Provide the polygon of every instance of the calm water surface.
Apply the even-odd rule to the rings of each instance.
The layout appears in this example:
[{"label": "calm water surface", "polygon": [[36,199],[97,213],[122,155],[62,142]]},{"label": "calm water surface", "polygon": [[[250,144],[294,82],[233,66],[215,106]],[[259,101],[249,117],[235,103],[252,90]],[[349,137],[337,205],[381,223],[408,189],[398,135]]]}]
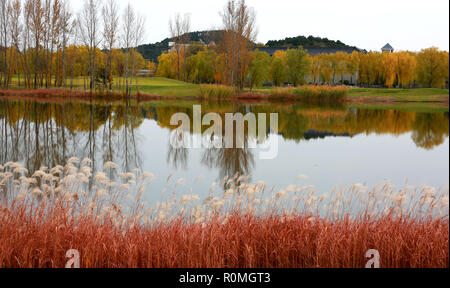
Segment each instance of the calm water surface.
[{"label": "calm water surface", "polygon": [[[93,168],[99,172],[107,161],[114,161],[124,172],[136,168],[153,173],[158,179],[148,188],[147,199],[158,200],[166,185],[167,177],[173,173],[173,179],[185,178],[184,183],[176,189],[181,194],[190,190],[199,195],[206,195],[212,183],[237,173],[251,175],[252,182],[263,181],[279,190],[297,182],[297,177],[303,174],[309,177],[299,182],[316,186],[321,193],[329,192],[335,186],[347,187],[357,182],[371,186],[389,181],[399,189],[406,185],[427,185],[438,187],[449,184],[449,112],[422,113],[382,109],[360,109],[341,106],[322,107],[297,104],[259,104],[172,102],[130,103],[41,103],[30,101],[2,99],[0,103],[0,163],[11,161],[23,163],[28,170],[33,171],[43,166],[51,167],[65,163],[71,156],[94,159]],[[250,149],[173,149],[169,142],[170,133],[177,127],[170,126],[170,118],[174,113],[183,112],[192,115],[193,104],[202,104],[202,113],[215,112],[221,114],[232,112],[279,113],[279,153],[277,158],[272,160],[260,160],[258,150]]]}]

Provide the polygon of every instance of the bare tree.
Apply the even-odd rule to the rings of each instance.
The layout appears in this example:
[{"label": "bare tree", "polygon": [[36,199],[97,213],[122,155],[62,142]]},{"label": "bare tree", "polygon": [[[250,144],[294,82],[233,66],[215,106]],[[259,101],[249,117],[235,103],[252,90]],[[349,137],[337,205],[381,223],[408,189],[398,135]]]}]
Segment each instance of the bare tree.
[{"label": "bare tree", "polygon": [[99,4],[99,0],[84,0],[83,8],[81,12],[78,16],[78,29],[79,35],[81,40],[88,49],[89,59],[90,86],[91,91],[95,88],[96,72],[96,50],[100,43],[100,40],[98,36],[99,22],[98,16]]},{"label": "bare tree", "polygon": [[[11,44],[20,59],[16,60],[19,61],[23,58],[20,52],[20,45],[22,29],[21,17],[21,13],[22,8],[20,0],[14,0],[10,5],[8,9],[8,13],[10,21],[10,28]],[[20,72],[18,78],[18,85],[20,88]],[[14,57],[10,57],[10,64],[13,58]]]},{"label": "bare tree", "polygon": [[[178,80],[182,80],[181,73],[181,53],[183,53],[185,61],[186,54],[186,45],[189,40],[189,36],[188,34],[190,30],[190,15],[186,14],[182,18],[180,14],[176,14],[174,19],[169,20],[169,29],[176,53],[177,53],[177,74]],[[184,74],[183,78],[185,81],[186,72],[185,74],[186,68],[185,70],[186,64],[184,60],[183,63],[184,69]]]},{"label": "bare tree", "polygon": [[126,91],[127,95],[130,93],[129,88],[129,79],[128,81],[129,75],[129,59],[131,46],[135,43],[135,35],[136,17],[134,9],[129,2],[123,14],[123,24],[122,39],[123,45],[126,50],[125,69],[126,87]]},{"label": "bare tree", "polygon": [[113,49],[116,43],[117,39],[117,32],[119,24],[118,8],[116,0],[108,0],[104,6],[102,10],[103,21],[104,29],[103,38],[104,36],[104,48],[108,51],[107,62],[107,66],[106,64],[107,70],[105,73],[108,78],[108,82],[109,90],[112,90],[112,85],[113,81],[112,76],[112,57]]},{"label": "bare tree", "polygon": [[44,10],[42,5],[41,0],[28,0],[27,5],[30,12],[30,22],[28,23],[30,26],[26,28],[29,29],[33,35],[34,41],[35,56],[34,63],[34,88],[36,89],[38,86],[38,74],[41,69],[41,65],[39,57],[40,46],[44,27]]},{"label": "bare tree", "polygon": [[244,86],[245,76],[249,62],[249,55],[252,43],[256,39],[257,31],[255,25],[255,13],[253,9],[248,7],[245,0],[229,0],[221,14],[223,22],[223,28],[225,32],[224,39],[225,52],[227,56],[227,71],[230,85],[234,85],[237,89],[242,90]]},{"label": "bare tree", "polygon": [[67,48],[70,36],[73,32],[72,15],[68,0],[61,2],[61,8],[60,21],[59,25],[61,30],[61,47],[60,47],[62,55],[62,76],[60,85],[66,88],[67,83],[66,82],[66,48]]},{"label": "bare tree", "polygon": [[[142,14],[138,14],[136,22],[135,32],[134,39],[133,59],[132,70],[132,77],[131,82],[133,82],[133,76],[136,72],[135,69],[136,63],[136,59],[137,47],[142,44],[143,40],[145,36],[145,30],[146,18]],[[138,88],[137,77],[136,78],[136,89],[139,89]]]},{"label": "bare tree", "polygon": [[29,48],[31,39],[31,24],[32,6],[32,2],[30,1],[25,2],[24,11],[22,15],[23,19],[22,22],[24,26],[22,37],[23,41],[22,46],[22,50],[23,60],[22,62],[24,74],[24,78],[26,87],[31,88],[31,70],[29,62],[28,53]]},{"label": "bare tree", "polygon": [[3,68],[2,75],[3,79],[0,76],[0,82],[3,80],[3,87],[7,88],[8,82],[8,72],[7,53],[9,42],[9,27],[10,23],[9,18],[8,11],[10,4],[10,0],[0,0],[0,40],[3,52]]},{"label": "bare tree", "polygon": [[[51,7],[50,8],[50,12],[49,35],[49,48],[47,51],[47,73],[46,85],[48,85],[47,83],[51,83],[52,78],[53,62],[54,50],[58,48],[60,39],[60,35],[61,29],[60,24],[61,24],[60,20],[61,16],[61,7],[60,0],[53,0],[53,2],[50,2]],[[55,86],[56,86],[60,77],[59,73],[59,69],[56,69],[55,76]]]}]

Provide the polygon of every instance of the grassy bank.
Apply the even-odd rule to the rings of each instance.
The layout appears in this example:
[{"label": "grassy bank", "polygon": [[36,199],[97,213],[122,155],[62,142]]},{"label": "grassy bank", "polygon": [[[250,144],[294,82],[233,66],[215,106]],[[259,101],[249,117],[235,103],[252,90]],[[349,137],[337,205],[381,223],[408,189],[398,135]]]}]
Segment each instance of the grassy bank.
[{"label": "grassy bank", "polygon": [[[117,172],[115,163],[105,163],[104,172],[93,173],[88,159],[81,161],[72,157],[66,165],[29,172],[16,163],[10,163],[0,166],[1,194],[7,199],[0,204],[0,267],[65,267],[67,249],[77,249],[81,253],[81,267],[212,268],[299,268],[334,267],[363,268],[368,260],[364,254],[370,249],[379,250],[382,268],[434,267],[449,268],[449,256],[448,191],[437,191],[432,187],[416,188],[408,187],[399,191],[387,185],[370,189],[360,184],[352,185],[350,189],[320,195],[310,186],[292,185],[280,191],[268,191],[264,183],[251,184],[246,182],[247,177],[237,175],[216,186],[229,186],[225,191],[211,187],[209,196],[203,199],[191,193],[175,198],[169,195],[156,205],[148,208],[143,204],[145,189],[155,178],[152,174],[138,171],[117,174],[120,180],[114,181],[106,176]],[[184,181],[170,178],[166,179],[173,190]]]},{"label": "grassy bank", "polygon": [[[449,99],[449,89],[406,89],[358,88],[345,88],[321,86],[305,86],[297,88],[259,88],[251,90],[245,89],[240,97],[235,97],[234,89],[219,85],[202,85],[192,84],[170,79],[154,77],[155,78],[140,78],[134,78],[132,86],[132,94],[137,96],[138,92],[144,98],[163,98],[167,99],[214,98],[236,98],[242,100],[275,100],[279,101],[288,100],[316,101],[321,99],[324,101],[341,101],[344,93],[346,101],[354,105],[359,103],[375,105],[396,105],[399,103],[428,103],[426,108],[431,105],[435,108],[442,108],[442,105],[448,105]],[[73,79],[73,84],[74,90],[79,92],[84,91],[85,81],[81,78]],[[115,78],[113,90],[120,95],[119,83],[123,86],[124,78]],[[53,93],[51,88],[50,93],[54,97],[61,95],[68,95],[68,93]],[[11,91],[16,90],[13,83]],[[20,91],[16,91],[15,94],[20,94]]]},{"label": "grassy bank", "polygon": [[386,101],[413,102],[440,102],[444,101],[448,102],[449,98],[449,89],[422,88],[416,89],[400,89],[366,88],[353,88],[349,90],[349,97],[357,99],[360,98],[366,100],[382,101]]}]

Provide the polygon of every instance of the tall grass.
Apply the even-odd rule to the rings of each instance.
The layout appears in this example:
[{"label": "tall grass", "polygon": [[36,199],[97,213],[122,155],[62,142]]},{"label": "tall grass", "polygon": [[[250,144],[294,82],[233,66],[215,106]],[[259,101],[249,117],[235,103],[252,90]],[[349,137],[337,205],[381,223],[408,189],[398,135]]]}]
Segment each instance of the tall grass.
[{"label": "tall grass", "polygon": [[7,98],[9,97],[14,98],[20,98],[36,100],[42,100],[49,99],[53,100],[62,99],[79,99],[83,100],[88,99],[114,100],[129,99],[148,100],[159,99],[160,97],[153,95],[143,94],[138,92],[130,95],[114,91],[94,91],[92,92],[88,91],[84,91],[64,89],[45,89],[28,89],[12,90],[14,89],[6,90],[0,90],[0,96]]},{"label": "tall grass", "polygon": [[236,95],[236,92],[233,87],[222,85],[200,85],[200,97],[209,99],[210,98],[219,98],[217,99],[224,98],[229,98]]},{"label": "tall grass", "polygon": [[[92,173],[89,159],[81,161],[73,157],[65,166],[58,166],[51,169],[44,167],[31,174],[18,163],[7,163],[0,167],[0,193],[2,201],[0,205],[0,267],[64,267],[66,251],[70,249],[80,250],[82,267],[212,268],[349,267],[364,268],[366,261],[365,252],[371,248],[380,251],[381,267],[449,267],[448,189],[407,187],[397,190],[389,185],[381,185],[371,189],[360,184],[353,185],[348,189],[337,189],[328,194],[320,194],[311,186],[292,185],[279,191],[268,189],[265,183],[247,183],[248,177],[236,175],[211,186],[209,196],[203,199],[191,193],[178,197],[167,194],[153,207],[144,202],[146,188],[154,179],[154,175],[136,170],[131,173],[118,173],[115,163],[105,163],[104,172]],[[184,181],[169,178],[168,183],[174,189]],[[117,183],[111,178],[117,174]]]},{"label": "tall grass", "polygon": [[349,92],[349,88],[342,86],[320,86],[307,85],[295,88],[290,87],[284,88],[275,88],[271,89],[269,93],[272,98],[285,98],[298,100],[306,102],[319,103],[329,103],[344,102]]}]

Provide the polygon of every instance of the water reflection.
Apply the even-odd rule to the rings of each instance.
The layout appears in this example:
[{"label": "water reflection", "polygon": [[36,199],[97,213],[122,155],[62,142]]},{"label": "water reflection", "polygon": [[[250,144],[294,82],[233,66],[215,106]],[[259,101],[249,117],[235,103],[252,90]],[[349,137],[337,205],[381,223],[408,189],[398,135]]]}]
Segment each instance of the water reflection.
[{"label": "water reflection", "polygon": [[[100,170],[104,163],[111,161],[119,165],[125,172],[137,168],[142,168],[142,158],[143,150],[150,154],[153,148],[141,144],[148,136],[141,128],[146,121],[150,121],[165,129],[176,129],[170,125],[171,116],[180,111],[192,116],[192,103],[159,102],[155,103],[42,103],[27,101],[2,99],[0,103],[0,164],[10,161],[23,162],[25,167],[31,171],[36,170],[43,166],[50,167],[63,163],[73,156],[92,159],[94,170]],[[316,106],[269,104],[260,104],[246,105],[235,103],[202,103],[202,113],[216,112],[222,116],[227,113],[279,113],[279,134],[286,140],[292,140],[297,143],[330,137],[353,137],[360,134],[381,134],[399,135],[410,133],[416,146],[430,151],[443,144],[449,135],[449,112],[427,113],[419,113],[403,111],[349,108],[341,106]],[[249,175],[255,167],[255,157],[251,149],[204,149],[201,156],[201,164],[208,169],[218,169],[218,179],[238,174]],[[174,149],[165,138],[161,140],[167,141],[166,165],[174,169],[190,170],[190,151],[186,149]]]},{"label": "water reflection", "polygon": [[72,156],[92,159],[92,167],[96,170],[110,160],[120,165],[126,170],[136,168],[141,166],[140,152],[138,148],[135,130],[142,124],[143,118],[137,111],[138,107],[133,107],[129,105],[91,105],[79,103],[51,104],[32,102],[0,100],[0,162],[5,163],[9,161],[18,162],[23,162],[25,167],[30,171],[34,171],[42,167],[53,167],[67,161]]}]

